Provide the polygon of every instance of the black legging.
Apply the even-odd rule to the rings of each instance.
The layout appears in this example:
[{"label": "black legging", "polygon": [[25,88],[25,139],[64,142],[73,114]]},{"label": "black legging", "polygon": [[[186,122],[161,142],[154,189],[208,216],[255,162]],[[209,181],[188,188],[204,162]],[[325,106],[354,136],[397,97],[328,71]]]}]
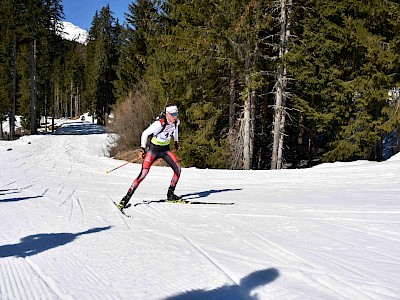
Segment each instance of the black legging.
[{"label": "black legging", "polygon": [[174,172],[170,185],[174,189],[180,177],[181,169],[176,156],[170,149],[169,145],[167,146],[158,146],[150,143],[149,151],[147,152],[143,162],[141,170],[137,178],[133,182],[131,186],[128,191],[128,195],[132,196],[132,195],[140,184],[144,179],[147,175],[152,165],[157,159],[161,158],[172,168]]}]

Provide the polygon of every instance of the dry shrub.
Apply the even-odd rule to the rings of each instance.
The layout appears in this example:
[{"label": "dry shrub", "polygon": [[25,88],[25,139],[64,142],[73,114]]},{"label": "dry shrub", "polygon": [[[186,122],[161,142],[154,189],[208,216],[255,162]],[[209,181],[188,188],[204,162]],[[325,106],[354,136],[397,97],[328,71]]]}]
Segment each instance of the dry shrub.
[{"label": "dry shrub", "polygon": [[140,148],[140,140],[141,134],[145,128],[147,128],[154,118],[154,104],[148,96],[146,84],[141,83],[137,85],[135,91],[130,93],[128,97],[123,101],[120,102],[115,105],[113,110],[114,114],[114,119],[111,128],[118,136],[114,146],[110,151],[110,155],[115,157],[122,156],[124,152]]}]

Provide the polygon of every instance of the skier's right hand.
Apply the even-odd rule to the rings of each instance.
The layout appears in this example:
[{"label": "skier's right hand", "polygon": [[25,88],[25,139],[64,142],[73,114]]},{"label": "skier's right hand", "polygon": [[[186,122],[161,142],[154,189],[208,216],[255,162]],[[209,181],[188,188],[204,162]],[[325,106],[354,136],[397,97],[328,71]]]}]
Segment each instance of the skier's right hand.
[{"label": "skier's right hand", "polygon": [[146,152],[145,148],[141,148],[141,150],[139,154],[139,159],[144,159],[146,155]]}]

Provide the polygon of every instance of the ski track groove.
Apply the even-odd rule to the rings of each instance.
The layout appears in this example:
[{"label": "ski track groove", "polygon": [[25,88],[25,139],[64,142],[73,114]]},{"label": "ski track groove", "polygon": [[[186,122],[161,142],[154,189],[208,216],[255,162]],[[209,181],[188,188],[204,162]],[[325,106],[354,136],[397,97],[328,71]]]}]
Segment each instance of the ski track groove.
[{"label": "ski track groove", "polygon": [[[126,227],[130,230],[131,230],[130,226],[128,225],[127,220],[125,220],[126,217],[120,212],[116,211],[116,214],[117,212],[124,223]],[[115,204],[115,202],[111,196],[109,198],[111,202],[111,205],[115,208],[113,209],[117,210],[119,209],[115,206],[114,202]]]},{"label": "ski track groove", "polygon": [[219,264],[217,260],[216,260],[209,254],[198,245],[190,238],[185,234],[181,231],[182,227],[179,222],[178,222],[173,218],[164,212],[163,212],[156,208],[149,205],[148,207],[160,215],[164,215],[165,219],[169,219],[171,224],[172,223],[174,224],[178,227],[171,226],[169,223],[169,227],[176,231],[179,235],[185,239],[194,249],[204,257],[225,276],[232,283],[238,286],[239,286],[239,284],[229,273],[229,272],[224,269],[221,264]]},{"label": "ski track groove", "polygon": [[41,269],[29,258],[25,258],[25,259],[32,269],[37,275],[47,286],[51,292],[55,294],[59,299],[73,299],[70,295],[66,295],[60,290],[58,286],[54,281],[53,279],[45,275]]},{"label": "ski track groove", "polygon": [[75,195],[75,198],[83,215],[85,215],[85,214],[82,204],[78,195]]},{"label": "ski track groove", "polygon": [[[324,222],[320,220],[317,220],[321,223],[325,225],[327,225],[334,226],[339,228],[353,231],[359,233],[365,233],[365,231],[361,228],[351,227],[343,225],[337,224],[339,223]],[[366,233],[369,235],[376,237],[380,239],[386,240],[388,239],[396,242],[400,242],[400,240],[399,238],[387,236],[381,233],[383,232],[379,231],[372,232],[373,229],[369,227],[369,231]],[[338,218],[334,218],[334,219],[339,221],[342,219]],[[352,225],[353,226],[355,226],[354,222]],[[323,220],[327,220],[326,218]]]},{"label": "ski track groove", "polygon": [[[248,232],[264,242],[278,250],[277,254],[281,256],[280,253],[283,253],[288,256],[307,265],[311,269],[319,270],[322,268],[317,264],[309,261],[293,253],[288,251],[284,248],[275,243],[268,240],[263,237],[257,233],[252,231],[248,231]],[[343,280],[342,280],[336,276],[329,275],[328,278],[335,279],[333,280],[341,282],[343,286],[347,286],[348,289],[353,291],[353,297],[357,298],[360,297],[364,299],[369,298],[373,299],[371,297],[362,291],[355,288]],[[354,271],[354,269],[350,269],[344,265],[336,263],[331,261],[335,258],[331,257],[323,257],[324,259],[328,259],[333,263],[342,268],[362,278],[367,278],[372,282],[374,282],[373,278],[369,278],[364,274]],[[321,280],[317,281],[313,280],[326,288],[330,290],[334,293],[343,297],[345,300],[349,295],[340,292],[331,288],[329,282],[323,283]],[[321,257],[321,255],[319,255],[315,252],[311,250],[303,248],[302,250],[311,254],[314,256],[317,256]],[[227,216],[243,224],[247,224],[248,228],[250,223],[234,217]],[[259,249],[257,246],[251,245],[255,249]],[[267,254],[264,250],[260,250],[266,254]],[[290,264],[285,264],[289,267],[290,267]],[[269,252],[268,255],[272,255]],[[274,259],[278,259],[275,256]],[[252,243],[247,243],[250,245]],[[323,289],[320,290],[323,291]]]},{"label": "ski track groove", "polygon": [[[72,299],[71,295],[65,295],[58,287],[52,278],[50,278],[29,258],[8,258],[0,261],[0,299],[21,299],[31,300],[36,299],[40,300],[49,299]],[[0,175],[4,178],[3,182],[9,182],[1,186],[16,186],[15,190],[19,192],[24,191],[35,196],[39,195],[32,188],[37,186],[36,182],[30,185],[22,186],[15,181],[10,181],[5,175],[7,170],[11,165],[15,165],[16,159],[12,164],[3,163],[1,167],[1,171]],[[74,207],[74,197],[83,215],[85,211],[80,199],[76,194],[76,188],[72,193],[68,195],[60,206],[64,205],[67,201],[71,200],[71,206],[69,219],[71,220]],[[94,278],[90,280],[95,284],[101,283],[104,286],[108,284],[98,276],[93,270],[90,270],[86,277]],[[8,261],[12,262],[17,259],[17,263],[26,265],[22,272],[20,267],[16,268],[8,265]],[[91,299],[104,299],[104,290],[95,295],[90,295]],[[52,203],[57,202],[44,196],[50,189],[45,187],[42,190],[41,195]],[[39,163],[33,160],[31,165],[25,168],[27,172]],[[106,292],[107,299],[118,299],[112,294]],[[60,182],[59,186],[62,186],[58,192],[59,196],[65,188]],[[31,156],[39,161],[42,160],[33,154]],[[131,229],[124,218],[123,221],[128,228]],[[80,265],[85,266],[82,262]],[[5,267],[3,262],[6,262]],[[29,271],[27,272],[27,267]]]},{"label": "ski track groove", "polygon": [[[365,284],[368,279],[370,281],[366,283],[371,283],[375,284],[375,283],[374,279],[362,273],[354,271],[356,269],[364,270],[369,271],[367,270],[361,266],[356,265],[350,262],[350,263],[339,258],[330,256],[326,254],[312,251],[307,249],[304,250],[307,251],[312,254],[312,255],[317,256],[325,260],[329,260],[331,262],[330,263],[334,264],[343,269],[353,273],[354,274],[358,276],[362,279],[364,279],[363,281]],[[385,287],[384,288],[388,290],[393,294],[397,294],[398,293],[393,290],[389,288]],[[334,278],[338,281],[339,281],[343,284],[345,284],[344,280],[342,280],[335,276]],[[370,297],[366,294],[363,294],[367,297]]]},{"label": "ski track groove", "polygon": [[400,259],[397,257],[395,257],[391,255],[384,254],[384,253],[369,249],[371,250],[368,251],[370,251],[381,256],[387,257],[388,261],[382,261],[384,262],[392,264],[394,264],[393,261],[397,261],[396,262],[395,264],[399,266],[399,270],[400,268]]},{"label": "ski track groove", "polygon": [[[303,263],[305,265],[311,270],[321,270],[320,266],[301,257],[289,251],[275,243],[268,240],[256,233],[251,231],[247,231],[252,234],[261,240],[278,250],[278,253],[284,253],[285,257],[290,257],[293,259]],[[324,288],[318,288],[322,291],[330,290],[334,295],[339,295],[345,299],[349,296],[346,292],[339,291],[336,289],[331,287],[331,284],[328,282],[325,283],[321,280],[323,279],[319,280],[311,279],[315,282]],[[340,282],[357,293],[359,293],[363,296],[367,296],[360,291],[356,290],[350,285],[343,281]],[[337,277],[332,276],[328,274],[328,278],[335,279],[332,281],[339,281]],[[304,252],[307,249],[303,249]],[[290,267],[290,265],[287,266]]]},{"label": "ski track groove", "polygon": [[[2,281],[0,281],[0,299],[19,299],[34,300],[55,299],[55,293],[51,291],[46,283],[32,268],[27,260],[22,258],[15,257],[3,259],[0,265],[0,270]],[[48,294],[51,293],[51,296]]]},{"label": "ski track groove", "polygon": [[[357,228],[355,223],[350,224],[354,227],[344,226],[346,225],[340,225],[341,221],[346,221],[347,217],[342,217],[342,218],[334,216],[329,215],[325,212],[338,212],[334,210],[323,210],[323,211],[316,209],[308,209],[303,210],[303,212],[308,212],[314,215],[319,215],[320,219],[315,217],[311,220],[318,221],[323,224],[328,225],[335,226],[344,229],[351,230],[355,231],[359,233],[366,233],[362,228]],[[377,230],[372,232],[373,229],[369,227],[369,231],[368,234],[372,235],[379,238],[390,239],[397,242],[400,242],[400,238],[394,237],[390,237],[384,234],[386,233],[395,234],[392,232],[385,232]],[[359,211],[356,213],[363,214],[398,214],[400,211],[382,211],[370,210],[368,211]],[[293,207],[288,207],[282,206],[284,208],[289,210],[293,210]],[[282,205],[272,204],[270,205],[281,207]],[[335,220],[335,223],[328,222],[328,220]],[[350,212],[354,213],[354,211],[343,211],[350,213]]]}]

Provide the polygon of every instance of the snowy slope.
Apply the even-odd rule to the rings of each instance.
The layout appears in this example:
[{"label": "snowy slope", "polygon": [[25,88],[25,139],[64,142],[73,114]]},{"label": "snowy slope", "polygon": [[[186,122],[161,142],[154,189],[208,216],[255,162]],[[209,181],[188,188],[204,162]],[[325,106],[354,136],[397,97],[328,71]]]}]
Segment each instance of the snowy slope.
[{"label": "snowy slope", "polygon": [[[67,135],[68,131],[58,135],[28,136],[13,142],[0,141],[0,299],[278,299],[400,299],[400,259],[398,255],[400,244],[400,160],[398,156],[382,163],[361,162],[328,164],[304,170],[255,171],[205,170],[184,167],[176,192],[198,201],[236,202],[226,206],[169,204],[165,203],[139,204],[144,200],[158,200],[164,198],[173,172],[169,168],[153,167],[135,194],[127,211],[133,218],[126,218],[117,211],[112,202],[121,199],[140,170],[140,165],[129,164],[111,173],[106,172],[124,163],[107,157],[107,145],[110,140],[108,134]],[[98,126],[90,130],[90,123],[76,123],[86,126],[84,133],[98,133]]]},{"label": "snowy slope", "polygon": [[88,36],[88,32],[85,30],[69,22],[63,21],[62,22],[62,31],[61,35],[63,39],[69,40],[71,41],[75,41],[82,44],[86,44],[87,42]]}]

